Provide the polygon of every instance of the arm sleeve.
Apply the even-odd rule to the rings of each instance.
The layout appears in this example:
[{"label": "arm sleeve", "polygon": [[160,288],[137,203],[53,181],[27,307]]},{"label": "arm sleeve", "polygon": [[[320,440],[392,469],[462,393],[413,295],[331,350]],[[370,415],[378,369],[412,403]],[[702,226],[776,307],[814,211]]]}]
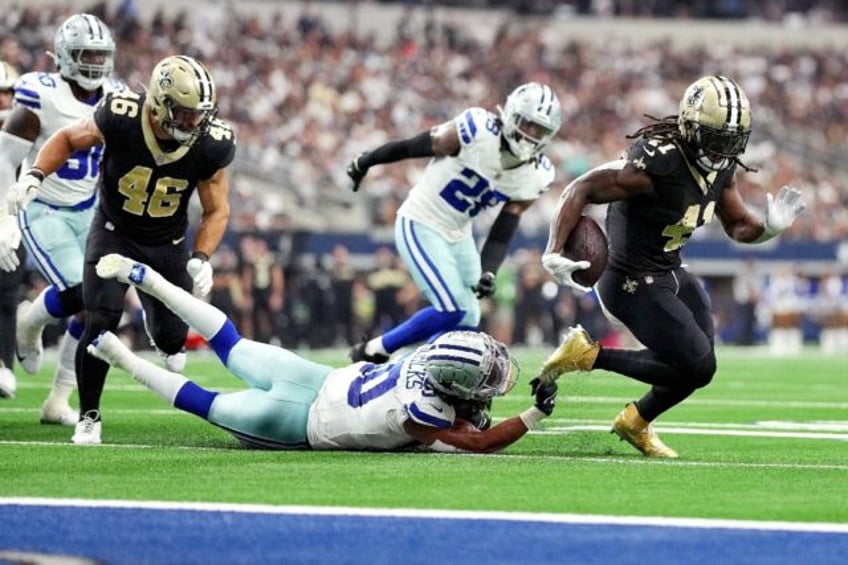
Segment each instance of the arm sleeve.
[{"label": "arm sleeve", "polygon": [[378,147],[372,151],[366,153],[358,158],[358,167],[363,170],[379,164],[390,163],[410,158],[427,157],[431,157],[435,155],[432,146],[430,131],[428,131],[408,139],[397,141],[392,141]]},{"label": "arm sleeve", "polygon": [[490,230],[481,252],[481,265],[483,272],[489,272],[496,273],[503,262],[507,254],[510,242],[516,231],[520,220],[519,216],[502,209],[500,213],[494,222]]}]

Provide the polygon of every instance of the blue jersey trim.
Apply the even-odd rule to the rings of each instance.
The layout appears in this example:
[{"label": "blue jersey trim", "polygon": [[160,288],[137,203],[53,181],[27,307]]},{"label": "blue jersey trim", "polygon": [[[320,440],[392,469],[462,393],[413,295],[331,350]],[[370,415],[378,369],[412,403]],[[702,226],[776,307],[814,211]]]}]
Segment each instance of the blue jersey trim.
[{"label": "blue jersey trim", "polygon": [[25,99],[16,98],[15,101],[20,104],[32,108],[37,109],[41,109],[41,103],[36,101],[32,101]]},{"label": "blue jersey trim", "polygon": [[442,419],[426,413],[420,410],[414,402],[406,405],[407,412],[413,419],[427,425],[431,425],[440,429],[446,429],[451,427],[452,422],[447,420]]}]

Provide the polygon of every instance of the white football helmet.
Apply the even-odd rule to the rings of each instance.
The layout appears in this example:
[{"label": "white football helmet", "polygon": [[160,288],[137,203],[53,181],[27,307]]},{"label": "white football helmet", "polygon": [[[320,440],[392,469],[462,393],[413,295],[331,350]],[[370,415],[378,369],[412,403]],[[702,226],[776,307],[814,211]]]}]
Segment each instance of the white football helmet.
[{"label": "white football helmet", "polygon": [[549,144],[560,128],[561,124],[561,107],[557,97],[550,87],[536,82],[522,84],[509,95],[503,108],[499,107],[503,128],[503,134],[512,153],[522,161],[527,161],[539,153]]},{"label": "white football helmet", "polygon": [[54,40],[55,53],[52,54],[62,76],[77,83],[80,87],[90,92],[98,89],[111,74],[114,67],[115,42],[109,29],[100,19],[93,15],[83,13],[71,16],[63,22],[56,32]]},{"label": "white football helmet", "polygon": [[707,170],[718,171],[730,166],[737,156],[744,153],[751,131],[751,109],[747,96],[736,82],[724,76],[705,76],[692,83],[686,90],[679,104],[678,127],[684,141],[698,163]]},{"label": "white football helmet", "polygon": [[427,345],[421,346],[415,355],[425,364],[428,382],[436,391],[452,397],[473,400],[487,400],[507,393],[514,385],[518,375],[518,366],[505,345],[486,334],[473,331],[452,331],[444,334]]},{"label": "white football helmet", "polygon": [[167,133],[184,146],[190,146],[206,133],[217,111],[216,89],[210,73],[204,65],[191,57],[179,55],[167,57],[158,63],[152,73],[147,95],[153,116]]}]

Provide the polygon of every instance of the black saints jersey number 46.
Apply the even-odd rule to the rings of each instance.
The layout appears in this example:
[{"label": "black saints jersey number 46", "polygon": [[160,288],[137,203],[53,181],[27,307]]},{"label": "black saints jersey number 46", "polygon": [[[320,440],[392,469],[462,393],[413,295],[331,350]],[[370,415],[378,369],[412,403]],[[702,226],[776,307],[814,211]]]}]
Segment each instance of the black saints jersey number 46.
[{"label": "black saints jersey number 46", "polygon": [[688,160],[679,146],[673,142],[654,139],[639,139],[629,149],[627,159],[632,165],[646,173],[653,181],[654,193],[611,203],[607,212],[606,228],[610,246],[610,266],[635,274],[658,274],[681,266],[680,250],[686,243],[694,230],[712,220],[720,191],[730,186],[735,169],[735,165],[719,172],[704,173]]},{"label": "black saints jersey number 46", "polygon": [[189,201],[199,181],[207,180],[233,160],[235,153],[235,134],[226,122],[217,119],[213,120],[208,132],[189,148],[176,144],[162,146],[155,136],[146,114],[145,95],[126,90],[105,96],[95,111],[94,118],[105,139],[99,184],[100,209],[121,234],[130,239],[154,245],[182,237],[187,230]]}]

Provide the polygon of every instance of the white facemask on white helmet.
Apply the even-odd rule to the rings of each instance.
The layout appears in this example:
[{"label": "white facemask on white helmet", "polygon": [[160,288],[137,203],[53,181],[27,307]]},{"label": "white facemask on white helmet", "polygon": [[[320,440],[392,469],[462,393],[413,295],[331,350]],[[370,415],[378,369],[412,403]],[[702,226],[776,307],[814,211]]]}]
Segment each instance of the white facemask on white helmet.
[{"label": "white facemask on white helmet", "polygon": [[452,331],[444,334],[429,344],[420,347],[414,355],[426,368],[427,378],[432,387],[437,391],[451,397],[474,400],[487,400],[493,397],[506,394],[514,385],[519,373],[517,363],[511,355],[505,345],[486,334],[472,331]]},{"label": "white facemask on white helmet", "polygon": [[499,108],[503,125],[503,135],[511,152],[522,161],[526,161],[543,151],[557,133],[561,125],[561,107],[557,97],[549,86],[534,82],[520,85],[508,96],[504,108]]},{"label": "white facemask on white helmet", "polygon": [[90,92],[98,89],[112,73],[114,66],[115,43],[109,28],[96,16],[84,13],[71,16],[58,28],[54,40],[54,58],[62,76],[76,83],[85,90]]}]

